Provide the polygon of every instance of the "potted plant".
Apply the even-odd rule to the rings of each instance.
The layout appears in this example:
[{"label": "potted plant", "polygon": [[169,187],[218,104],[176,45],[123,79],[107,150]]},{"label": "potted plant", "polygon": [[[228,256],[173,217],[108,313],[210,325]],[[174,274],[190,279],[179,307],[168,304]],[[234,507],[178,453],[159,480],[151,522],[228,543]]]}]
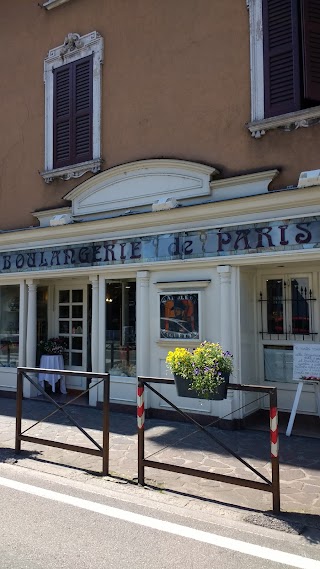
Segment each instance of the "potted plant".
[{"label": "potted plant", "polygon": [[39,343],[39,347],[40,355],[62,355],[66,349],[67,347],[67,342],[65,338],[61,338],[57,337],[58,338],[50,338],[47,340],[41,340]]},{"label": "potted plant", "polygon": [[215,400],[220,400],[226,398],[227,392],[227,385],[229,381],[229,376],[233,369],[233,358],[229,351],[224,351],[219,343],[215,343],[204,341],[191,352],[184,348],[177,348],[173,351],[169,352],[166,359],[167,364],[174,376],[178,395],[184,397],[194,397]]}]

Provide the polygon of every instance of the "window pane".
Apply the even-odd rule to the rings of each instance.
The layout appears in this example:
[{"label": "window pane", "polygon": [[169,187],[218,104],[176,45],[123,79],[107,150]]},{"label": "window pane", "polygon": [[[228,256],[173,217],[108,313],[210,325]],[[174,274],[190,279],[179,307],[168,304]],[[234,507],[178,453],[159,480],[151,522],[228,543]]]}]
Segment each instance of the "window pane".
[{"label": "window pane", "polygon": [[74,303],[78,303],[78,302],[82,303],[83,301],[83,290],[72,290],[72,302]]},{"label": "window pane", "polygon": [[70,299],[70,291],[68,290],[60,290],[59,293],[59,303],[68,303]]},{"label": "window pane", "polygon": [[136,283],[131,281],[107,283],[106,296],[106,369],[112,375],[134,377],[136,376]]},{"label": "window pane", "polygon": [[284,329],[283,326],[283,281],[280,279],[273,279],[267,281],[267,316],[268,334],[282,334]]},{"label": "window pane", "polygon": [[19,341],[19,286],[1,286],[0,289],[0,366],[5,367],[17,367],[18,363]]},{"label": "window pane", "polygon": [[71,355],[71,365],[74,366],[82,366],[82,354],[80,353],[76,353],[72,352]]},{"label": "window pane", "polygon": [[290,382],[293,378],[293,346],[264,346],[264,377],[265,381],[276,382]]},{"label": "window pane", "polygon": [[308,278],[296,278],[291,280],[291,291],[292,313],[292,334],[309,334],[309,311],[308,298],[310,297],[309,286]]},{"label": "window pane", "polygon": [[59,318],[69,318],[69,307],[68,305],[66,306],[59,306]]},{"label": "window pane", "polygon": [[72,349],[81,350],[82,350],[82,337],[73,337],[72,340]]},{"label": "window pane", "polygon": [[69,332],[69,323],[68,321],[64,322],[65,321],[60,321],[59,324],[59,334],[68,334]]},{"label": "window pane", "polygon": [[82,325],[82,321],[72,321],[72,334],[82,334],[83,330]]},{"label": "window pane", "polygon": [[75,305],[73,306],[72,307],[72,317],[75,318],[82,318],[83,316],[83,306],[81,305],[79,306]]}]

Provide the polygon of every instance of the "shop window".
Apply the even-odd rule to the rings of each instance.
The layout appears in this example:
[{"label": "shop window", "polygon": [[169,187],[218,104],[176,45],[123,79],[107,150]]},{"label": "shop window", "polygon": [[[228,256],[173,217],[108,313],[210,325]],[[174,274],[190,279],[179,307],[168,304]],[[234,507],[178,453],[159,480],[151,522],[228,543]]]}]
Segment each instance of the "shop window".
[{"label": "shop window", "polygon": [[311,280],[310,276],[280,275],[265,279],[264,286],[259,296],[260,326],[260,333],[263,344],[263,355],[264,377],[265,381],[285,383],[293,381],[293,342],[304,342],[309,343],[317,340],[317,332],[314,328],[314,313],[315,299],[311,287]]},{"label": "shop window", "polygon": [[136,377],[136,283],[132,281],[122,281],[118,282],[107,283],[106,292],[106,370],[113,376],[123,376]]},{"label": "shop window", "polygon": [[19,285],[14,285],[12,286],[1,286],[0,289],[0,367],[18,367],[19,345]]},{"label": "shop window", "polygon": [[41,341],[46,341],[48,338],[48,286],[38,286],[37,289],[37,351],[37,361],[40,362],[40,355],[39,345]]},{"label": "shop window", "polygon": [[261,333],[262,339],[267,339],[274,340],[278,339],[295,340],[314,340],[317,333],[313,328],[313,307],[315,299],[311,290],[308,277],[292,277],[287,279],[281,278],[266,279],[265,294],[260,291],[260,297]]}]

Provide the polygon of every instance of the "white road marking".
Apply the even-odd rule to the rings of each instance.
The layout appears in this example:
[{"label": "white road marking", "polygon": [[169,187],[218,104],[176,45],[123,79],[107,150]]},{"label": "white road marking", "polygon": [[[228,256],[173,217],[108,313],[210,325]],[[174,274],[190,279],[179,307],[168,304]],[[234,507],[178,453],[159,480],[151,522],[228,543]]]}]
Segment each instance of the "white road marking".
[{"label": "white road marking", "polygon": [[256,557],[301,569],[320,569],[320,561],[265,547],[222,536],[173,523],[134,513],[87,500],[52,491],[6,478],[0,477],[0,485],[16,490],[44,498],[101,514],[109,517],[118,519],[164,532],[194,540],[255,557]]}]

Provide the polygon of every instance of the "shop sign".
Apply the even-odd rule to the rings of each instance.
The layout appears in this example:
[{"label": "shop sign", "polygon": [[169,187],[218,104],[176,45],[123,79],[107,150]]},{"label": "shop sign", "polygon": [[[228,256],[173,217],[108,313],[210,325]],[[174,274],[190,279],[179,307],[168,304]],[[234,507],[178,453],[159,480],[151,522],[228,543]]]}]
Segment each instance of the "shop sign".
[{"label": "shop sign", "polygon": [[[254,224],[193,231],[187,231],[129,239],[107,240],[67,246],[45,247],[0,253],[0,273],[11,273],[97,266],[115,265],[196,258],[215,258],[233,255],[260,253],[318,247],[320,242],[320,219],[314,217],[310,220],[305,218],[300,220]],[[27,232],[20,234],[26,238]]]}]

